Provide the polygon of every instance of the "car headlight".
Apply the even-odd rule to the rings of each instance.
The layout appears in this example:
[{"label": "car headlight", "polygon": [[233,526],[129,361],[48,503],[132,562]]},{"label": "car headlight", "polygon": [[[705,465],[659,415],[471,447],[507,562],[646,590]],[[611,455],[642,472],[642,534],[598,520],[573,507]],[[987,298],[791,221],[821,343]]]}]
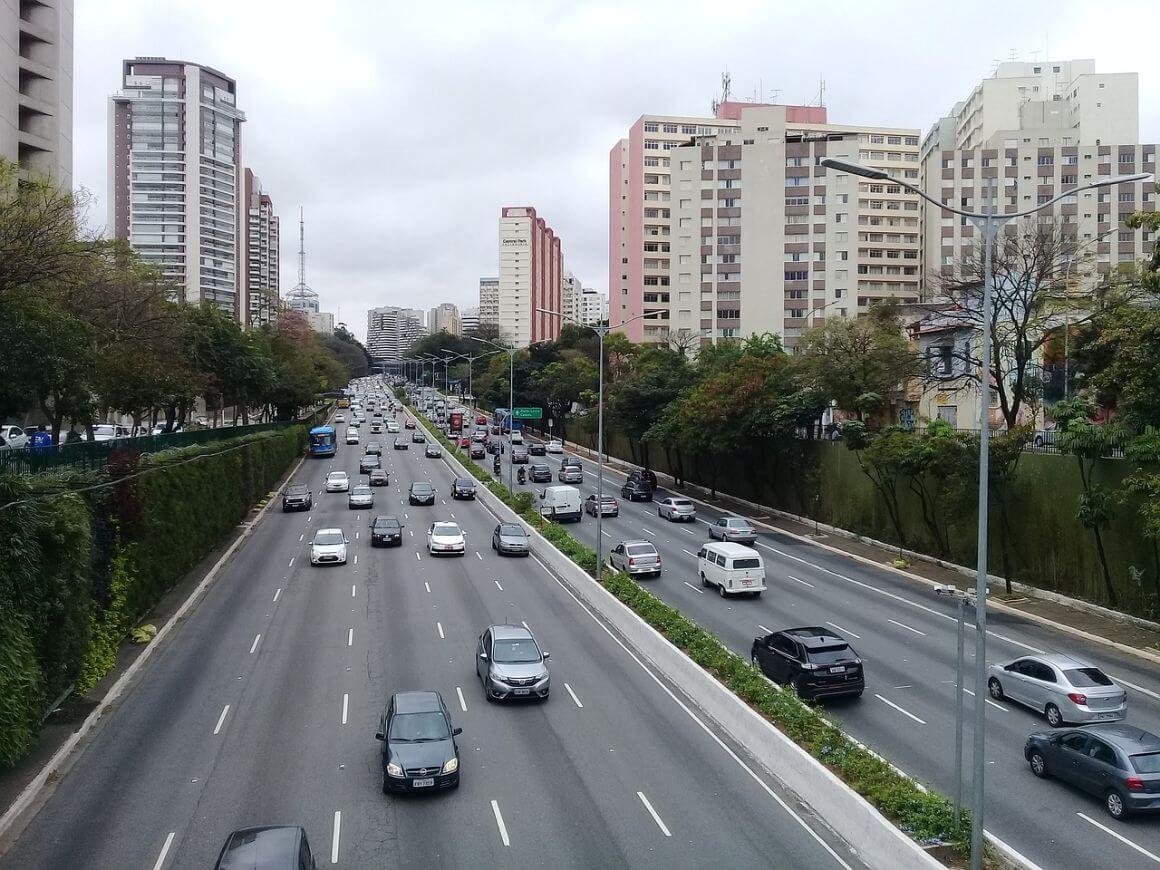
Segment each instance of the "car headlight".
[{"label": "car headlight", "polygon": [[402,777],[404,774],[403,769],[397,764],[393,762],[388,762],[387,768],[387,772],[389,776]]},{"label": "car headlight", "polygon": [[458,758],[453,757],[445,763],[442,769],[442,774],[448,774],[457,771],[458,767]]}]

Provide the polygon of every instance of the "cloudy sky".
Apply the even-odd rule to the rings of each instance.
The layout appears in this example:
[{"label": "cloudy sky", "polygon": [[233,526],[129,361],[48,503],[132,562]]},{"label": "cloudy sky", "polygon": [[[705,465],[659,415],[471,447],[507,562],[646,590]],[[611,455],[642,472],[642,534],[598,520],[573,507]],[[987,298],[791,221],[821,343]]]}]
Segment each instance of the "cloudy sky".
[{"label": "cloudy sky", "polygon": [[447,0],[437,3],[354,0],[76,0],[75,181],[96,195],[93,223],[106,222],[107,97],[120,87],[120,60],[140,55],[163,56],[211,65],[238,80],[238,105],[248,115],[243,131],[243,159],[260,176],[283,222],[282,283],[287,290],[297,281],[297,213],[304,207],[307,225],[307,279],[328,309],[363,336],[368,307],[393,304],[428,308],[446,300],[464,307],[476,304],[478,277],[497,270],[497,219],[503,205],[534,205],[562,237],[566,264],[587,285],[607,290],[607,163],[610,148],[641,113],[708,114],[724,69],[730,71],[735,98],[806,104],[815,101],[823,78],[830,121],[926,128],[1002,60],[1095,58],[1098,71],[1137,71],[1140,76],[1142,142],[1160,141],[1160,53],[1156,49],[1156,3],[1150,2],[907,2],[845,2],[822,8],[812,2],[709,2]]}]

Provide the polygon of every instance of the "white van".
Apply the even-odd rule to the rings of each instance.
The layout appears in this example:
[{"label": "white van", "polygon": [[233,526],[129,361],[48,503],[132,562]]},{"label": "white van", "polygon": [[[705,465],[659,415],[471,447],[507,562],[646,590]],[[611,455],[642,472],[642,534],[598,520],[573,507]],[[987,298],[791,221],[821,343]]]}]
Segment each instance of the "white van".
[{"label": "white van", "polygon": [[524,439],[520,430],[516,429],[511,432],[510,436],[510,440],[511,444],[524,444]]},{"label": "white van", "polygon": [[351,445],[357,445],[360,441],[359,429],[351,427],[346,430],[345,439],[346,444]]},{"label": "white van", "polygon": [[582,516],[581,496],[579,491],[576,487],[564,485],[546,487],[540,496],[541,500],[540,512],[543,517],[561,522],[570,521],[580,521]]},{"label": "white van", "polygon": [[758,598],[766,588],[763,559],[755,549],[736,543],[726,542],[705,544],[698,553],[698,569],[702,587],[716,586],[722,598],[730,594],[749,593]]}]

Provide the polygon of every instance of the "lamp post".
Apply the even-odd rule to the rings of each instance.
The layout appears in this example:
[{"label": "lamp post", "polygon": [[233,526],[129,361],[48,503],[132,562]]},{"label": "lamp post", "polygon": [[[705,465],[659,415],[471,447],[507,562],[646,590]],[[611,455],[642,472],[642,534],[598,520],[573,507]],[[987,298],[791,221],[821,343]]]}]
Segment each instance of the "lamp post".
[{"label": "lamp post", "polygon": [[[508,420],[509,432],[514,431],[514,358],[517,351],[515,347],[505,347],[489,340],[471,336],[471,340],[491,345],[500,351],[508,353],[509,357],[509,397]],[[514,464],[509,462],[509,492],[514,492]],[[501,429],[501,440],[502,438],[502,427]]]},{"label": "lamp post", "polygon": [[[604,341],[606,336],[613,328],[606,323],[594,325],[581,323],[559,312],[538,307],[537,311],[558,317],[579,326],[593,330],[598,336],[598,435],[597,439],[598,471],[596,517],[597,529],[595,547],[596,559],[595,580],[600,583],[602,570],[602,533],[604,465],[603,434],[604,376]],[[660,309],[631,317],[620,322],[619,327],[637,320],[662,314]]]},{"label": "lamp post", "polygon": [[820,163],[828,168],[873,180],[884,181],[904,187],[940,209],[963,217],[982,233],[984,241],[984,283],[982,305],[982,355],[980,381],[980,438],[976,594],[976,633],[973,750],[971,860],[972,870],[982,870],[984,819],[985,718],[987,586],[990,407],[991,338],[993,283],[993,248],[999,230],[1010,221],[1039,212],[1080,191],[1145,180],[1151,177],[1151,173],[1109,177],[1074,188],[1030,209],[1001,215],[994,212],[970,212],[949,206],[931,197],[919,188],[882,170],[835,158],[824,158]]},{"label": "lamp post", "polygon": [[[473,389],[473,364],[476,359],[482,359],[501,352],[500,350],[496,350],[477,355],[469,353],[460,353],[448,359],[453,360],[459,358],[467,358],[469,366],[469,387],[468,392],[472,397],[472,407],[476,406]],[[455,352],[450,349],[440,349],[450,354]]]}]

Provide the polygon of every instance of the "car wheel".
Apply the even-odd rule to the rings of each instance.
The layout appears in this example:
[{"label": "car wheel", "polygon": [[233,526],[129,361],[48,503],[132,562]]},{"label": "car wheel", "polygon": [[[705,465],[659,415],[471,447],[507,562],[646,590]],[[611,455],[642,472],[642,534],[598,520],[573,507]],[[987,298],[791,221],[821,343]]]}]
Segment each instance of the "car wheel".
[{"label": "car wheel", "polygon": [[1065,723],[1061,712],[1057,706],[1053,704],[1048,704],[1045,709],[1045,716],[1048,723],[1052,728],[1062,727]]},{"label": "car wheel", "polygon": [[1125,804],[1124,799],[1120,792],[1114,789],[1110,789],[1105,795],[1105,807],[1109,815],[1118,820],[1122,820],[1127,814],[1127,808]]},{"label": "car wheel", "polygon": [[759,661],[757,657],[754,653],[751,653],[751,665],[752,667],[760,669],[760,665]]},{"label": "car wheel", "polygon": [[1028,760],[1032,773],[1039,778],[1046,778],[1048,774],[1044,757],[1038,750],[1033,750],[1029,756]]},{"label": "car wheel", "polygon": [[726,591],[724,583],[721,583],[718,587],[719,596],[724,599],[726,596]]},{"label": "car wheel", "polygon": [[805,699],[800,689],[797,679],[791,679],[788,684],[788,685],[794,696],[804,701]]},{"label": "car wheel", "polygon": [[703,573],[701,573],[700,578],[702,587],[708,588],[710,585]]},{"label": "car wheel", "polygon": [[752,594],[754,598],[760,598],[762,594],[762,592],[760,591],[756,591],[752,593]]},{"label": "car wheel", "polygon": [[390,793],[390,789],[386,780],[384,779],[382,786],[382,792],[385,796]]},{"label": "car wheel", "polygon": [[994,700],[1003,700],[1004,694],[1002,687],[998,679],[991,677],[988,682],[988,687],[989,693]]}]

